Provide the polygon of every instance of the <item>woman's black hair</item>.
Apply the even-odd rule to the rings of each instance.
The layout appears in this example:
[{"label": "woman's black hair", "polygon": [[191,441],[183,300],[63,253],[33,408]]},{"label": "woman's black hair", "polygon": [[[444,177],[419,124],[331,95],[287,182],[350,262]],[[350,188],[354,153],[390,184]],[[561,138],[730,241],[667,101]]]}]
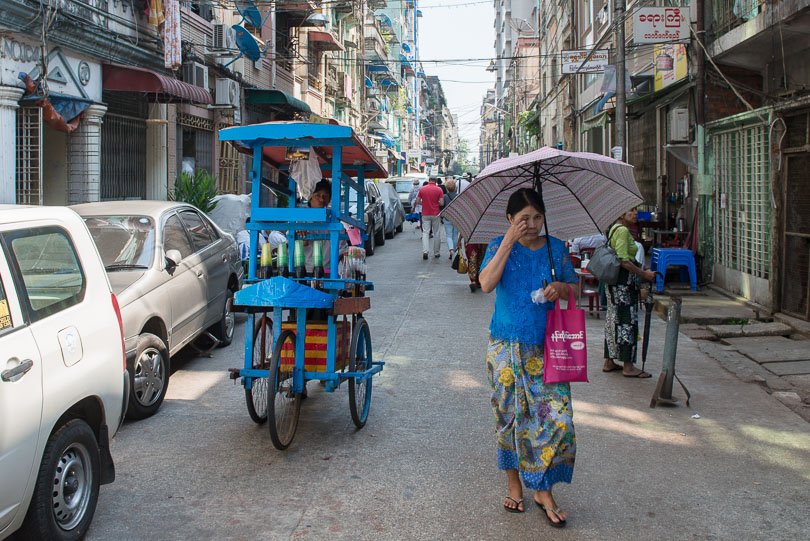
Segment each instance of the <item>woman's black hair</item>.
[{"label": "woman's black hair", "polygon": [[331,198],[331,190],[332,186],[330,180],[324,178],[317,182],[313,190],[313,194],[319,191],[326,191]]},{"label": "woman's black hair", "polygon": [[536,190],[529,188],[521,188],[513,193],[510,197],[508,201],[506,210],[507,216],[514,216],[528,206],[531,206],[541,214],[545,215],[546,211],[544,203],[541,196]]}]

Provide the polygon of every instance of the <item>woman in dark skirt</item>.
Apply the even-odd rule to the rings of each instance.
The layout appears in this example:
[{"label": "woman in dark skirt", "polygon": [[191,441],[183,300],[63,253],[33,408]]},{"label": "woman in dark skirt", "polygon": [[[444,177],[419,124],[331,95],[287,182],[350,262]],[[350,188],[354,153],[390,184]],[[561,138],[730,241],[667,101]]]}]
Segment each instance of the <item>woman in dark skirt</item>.
[{"label": "woman in dark skirt", "polygon": [[605,331],[603,372],[609,372],[622,370],[624,377],[649,378],[650,374],[639,369],[635,365],[638,336],[639,288],[642,281],[652,282],[655,278],[655,272],[643,270],[635,261],[637,247],[628,226],[635,224],[637,220],[635,209],[622,214],[608,232],[608,242],[616,252],[621,264],[617,284],[607,286],[607,310]]}]

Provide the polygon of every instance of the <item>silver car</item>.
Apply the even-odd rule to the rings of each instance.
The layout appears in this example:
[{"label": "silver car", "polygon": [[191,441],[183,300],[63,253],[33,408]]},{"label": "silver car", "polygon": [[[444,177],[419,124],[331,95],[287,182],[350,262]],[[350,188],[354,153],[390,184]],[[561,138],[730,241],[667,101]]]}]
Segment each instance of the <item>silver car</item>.
[{"label": "silver car", "polygon": [[140,419],[153,415],[160,407],[168,386],[170,374],[170,357],[203,334],[210,333],[210,341],[224,347],[232,342],[235,320],[231,310],[233,294],[241,287],[243,272],[235,240],[212,222],[205,214],[188,204],[162,201],[120,201],[82,204],[71,207],[82,216],[96,243],[113,289],[120,303],[124,326],[127,363],[132,383],[127,418]]}]

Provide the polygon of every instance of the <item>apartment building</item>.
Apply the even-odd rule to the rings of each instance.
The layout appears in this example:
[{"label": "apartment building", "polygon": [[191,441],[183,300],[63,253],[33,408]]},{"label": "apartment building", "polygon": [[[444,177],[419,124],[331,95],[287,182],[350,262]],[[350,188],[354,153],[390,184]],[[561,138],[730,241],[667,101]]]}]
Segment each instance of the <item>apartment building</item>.
[{"label": "apartment building", "polygon": [[[246,16],[248,1],[238,5],[200,0],[169,0],[137,3],[76,0],[8,0],[0,3],[0,140],[0,203],[65,204],[112,199],[165,199],[172,190],[175,178],[183,171],[205,170],[216,177],[221,192],[245,192],[246,162],[231,145],[218,142],[218,130],[229,125],[277,120],[338,121],[352,126],[394,173],[403,166],[405,149],[418,150],[422,141],[419,124],[418,12],[415,2],[368,1],[256,3]],[[396,101],[373,114],[366,99],[376,94]],[[371,69],[369,59],[377,60],[391,71],[385,78]],[[46,21],[39,32],[30,32],[32,14]],[[391,36],[392,42],[374,45],[374,33]],[[263,177],[274,178],[279,173],[269,166]],[[392,22],[389,35],[380,19]],[[390,131],[381,134],[375,121]],[[25,73],[31,78],[21,81],[17,73]]]}]

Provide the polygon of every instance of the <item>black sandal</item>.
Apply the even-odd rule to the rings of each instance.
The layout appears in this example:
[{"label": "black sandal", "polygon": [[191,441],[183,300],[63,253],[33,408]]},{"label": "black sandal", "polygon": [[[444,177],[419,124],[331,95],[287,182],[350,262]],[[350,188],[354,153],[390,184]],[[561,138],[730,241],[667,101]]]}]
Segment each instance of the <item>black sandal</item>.
[{"label": "black sandal", "polygon": [[509,496],[504,499],[509,500],[515,504],[515,507],[511,507],[507,506],[505,502],[503,506],[505,510],[511,513],[522,513],[526,510],[519,507],[524,504],[524,500],[522,499],[517,500]]},{"label": "black sandal", "polygon": [[[544,514],[548,521],[551,526],[557,528],[562,528],[566,526],[566,521],[560,517],[560,512],[561,510],[558,506],[554,509],[547,508],[542,504],[535,500],[535,502],[541,510],[543,510]],[[554,522],[550,516],[549,517],[549,512],[553,514],[560,522]]]}]

